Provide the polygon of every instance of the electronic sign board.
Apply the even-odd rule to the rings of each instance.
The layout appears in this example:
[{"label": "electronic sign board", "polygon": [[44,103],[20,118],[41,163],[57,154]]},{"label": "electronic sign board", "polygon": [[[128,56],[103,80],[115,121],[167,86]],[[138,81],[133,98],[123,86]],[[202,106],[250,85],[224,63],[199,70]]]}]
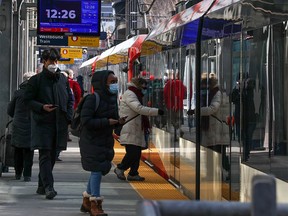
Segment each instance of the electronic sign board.
[{"label": "electronic sign board", "polygon": [[38,20],[37,25],[37,33],[43,35],[47,34],[60,35],[99,36],[100,34],[101,3],[100,0],[38,0],[37,17]]}]

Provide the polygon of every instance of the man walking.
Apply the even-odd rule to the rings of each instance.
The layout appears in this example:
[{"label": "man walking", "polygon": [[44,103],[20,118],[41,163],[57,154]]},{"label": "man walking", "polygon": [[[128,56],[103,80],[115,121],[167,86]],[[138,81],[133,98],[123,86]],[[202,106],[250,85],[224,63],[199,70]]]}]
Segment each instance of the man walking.
[{"label": "man walking", "polygon": [[32,111],[31,120],[31,149],[39,149],[39,169],[37,194],[46,195],[46,199],[52,199],[58,194],[54,189],[53,169],[56,157],[56,151],[61,150],[66,150],[67,144],[68,125],[70,122],[72,117],[73,101],[72,95],[67,78],[62,74],[57,66],[57,62],[60,56],[57,50],[53,48],[43,51],[42,56],[42,63],[44,64],[42,72],[32,77],[28,82],[24,97],[24,101]]}]

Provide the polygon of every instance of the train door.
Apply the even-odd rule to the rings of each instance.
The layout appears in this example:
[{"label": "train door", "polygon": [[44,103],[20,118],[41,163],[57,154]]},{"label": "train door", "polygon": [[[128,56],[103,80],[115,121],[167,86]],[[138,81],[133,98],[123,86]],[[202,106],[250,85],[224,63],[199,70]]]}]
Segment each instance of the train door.
[{"label": "train door", "polygon": [[183,48],[171,50],[166,54],[167,60],[167,73],[168,79],[164,87],[164,99],[166,108],[167,120],[167,124],[166,131],[170,134],[169,147],[169,164],[168,168],[167,173],[172,181],[178,185],[180,184],[180,154],[179,143],[185,132],[183,131],[184,117],[184,112],[185,100],[187,93],[187,87],[183,83],[184,67],[185,55],[183,55]]}]

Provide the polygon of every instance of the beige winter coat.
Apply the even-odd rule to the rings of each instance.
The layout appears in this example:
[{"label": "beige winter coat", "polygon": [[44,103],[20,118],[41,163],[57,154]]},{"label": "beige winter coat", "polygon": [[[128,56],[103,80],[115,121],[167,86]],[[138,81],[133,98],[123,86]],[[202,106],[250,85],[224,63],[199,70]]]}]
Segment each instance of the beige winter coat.
[{"label": "beige winter coat", "polygon": [[[141,115],[152,116],[157,116],[158,114],[158,110],[157,108],[153,108],[141,105],[135,93],[128,89],[125,92],[122,96],[122,99],[120,103],[120,112],[119,110],[120,117],[122,117],[129,116],[125,119],[128,120],[132,118],[138,114],[140,114],[139,116],[125,124],[122,129],[121,132],[120,137],[120,141],[121,145],[132,144],[138,146],[145,147],[144,133],[141,127]],[[132,82],[127,85],[136,87]]]},{"label": "beige winter coat", "polygon": [[202,138],[201,143],[203,146],[224,145],[228,145],[229,143],[229,126],[224,123],[226,122],[220,122],[226,120],[226,117],[222,111],[223,107],[222,99],[222,95],[221,91],[218,91],[214,96],[209,106],[201,108],[201,116],[209,116],[209,130],[207,131],[202,131]]}]

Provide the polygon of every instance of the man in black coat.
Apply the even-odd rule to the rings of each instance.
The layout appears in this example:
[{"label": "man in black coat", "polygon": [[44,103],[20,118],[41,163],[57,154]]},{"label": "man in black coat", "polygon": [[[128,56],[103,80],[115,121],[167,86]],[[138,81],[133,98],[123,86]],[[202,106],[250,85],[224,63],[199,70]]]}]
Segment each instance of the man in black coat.
[{"label": "man in black coat", "polygon": [[55,162],[57,150],[66,150],[67,146],[68,125],[71,121],[73,109],[73,100],[68,81],[66,77],[62,74],[57,66],[57,60],[61,57],[56,49],[51,48],[50,50],[45,50],[42,54],[42,61],[44,65],[42,72],[34,76],[29,80],[24,97],[25,102],[32,111],[31,118],[31,149],[39,149],[39,163],[38,188],[36,192],[39,194],[46,194],[46,199],[52,199],[58,194],[54,189],[54,181],[52,172]]}]

